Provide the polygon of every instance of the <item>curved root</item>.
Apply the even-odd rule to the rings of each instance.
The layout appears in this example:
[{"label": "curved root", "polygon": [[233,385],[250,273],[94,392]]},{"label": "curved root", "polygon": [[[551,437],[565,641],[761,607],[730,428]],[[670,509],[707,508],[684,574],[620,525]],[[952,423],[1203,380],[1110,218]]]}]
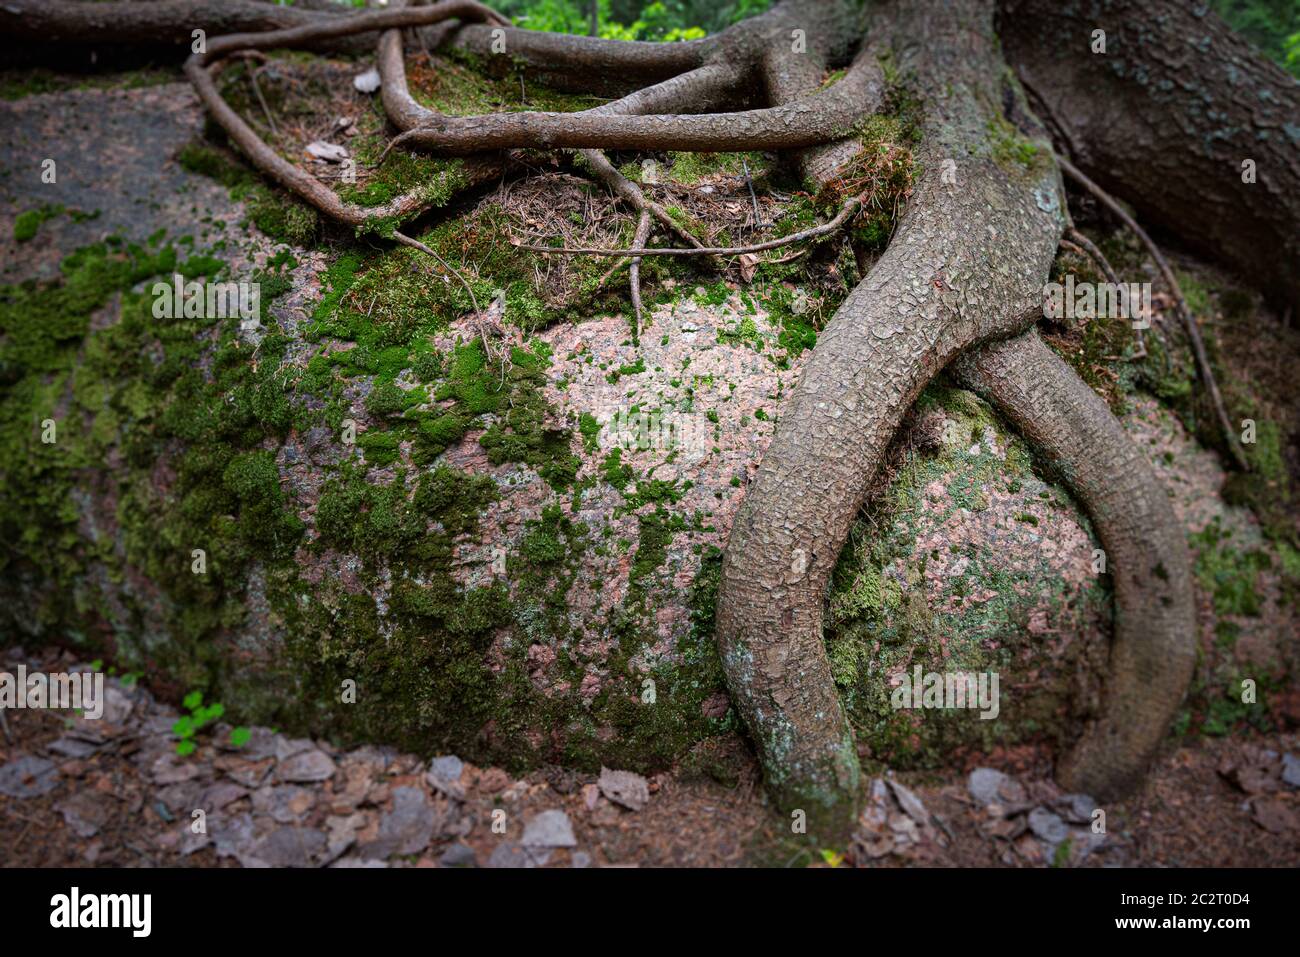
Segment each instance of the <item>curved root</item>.
[{"label": "curved root", "polygon": [[1090,516],[1105,549],[1106,568],[1113,577],[1115,592],[1115,628],[1100,714],[1058,765],[1057,777],[1065,787],[1107,800],[1125,796],[1137,787],[1190,684],[1196,656],[1196,630],[1186,541],[1168,498],[1140,450],[1129,439],[1102,399],[1032,331],[1012,339],[987,345],[958,359],[952,367],[964,385],[988,399],[1052,463]]}]

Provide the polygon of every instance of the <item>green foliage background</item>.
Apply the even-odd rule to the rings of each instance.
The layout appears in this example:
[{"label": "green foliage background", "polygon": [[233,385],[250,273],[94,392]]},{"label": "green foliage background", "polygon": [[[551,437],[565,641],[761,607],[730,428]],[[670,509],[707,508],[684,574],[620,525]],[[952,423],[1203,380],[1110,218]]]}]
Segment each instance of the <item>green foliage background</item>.
[{"label": "green foliage background", "polygon": [[1282,64],[1295,76],[1300,77],[1300,0],[1212,0],[1211,7],[1234,28],[1269,57]]}]

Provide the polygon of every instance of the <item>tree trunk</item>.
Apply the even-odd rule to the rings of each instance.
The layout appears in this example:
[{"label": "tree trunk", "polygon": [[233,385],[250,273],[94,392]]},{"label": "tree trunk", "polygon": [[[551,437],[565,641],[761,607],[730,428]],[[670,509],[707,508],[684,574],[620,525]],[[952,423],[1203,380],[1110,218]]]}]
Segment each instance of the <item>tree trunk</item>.
[{"label": "tree trunk", "polygon": [[[1109,0],[1064,4],[1050,0],[1003,0],[1000,26],[1008,60],[1057,122],[1062,139],[1080,168],[1109,191],[1131,203],[1141,214],[1205,255],[1225,260],[1278,303],[1300,307],[1300,83],[1257,53],[1202,4]],[[1095,31],[1104,31],[1105,52],[1091,52],[1101,38]]]}]

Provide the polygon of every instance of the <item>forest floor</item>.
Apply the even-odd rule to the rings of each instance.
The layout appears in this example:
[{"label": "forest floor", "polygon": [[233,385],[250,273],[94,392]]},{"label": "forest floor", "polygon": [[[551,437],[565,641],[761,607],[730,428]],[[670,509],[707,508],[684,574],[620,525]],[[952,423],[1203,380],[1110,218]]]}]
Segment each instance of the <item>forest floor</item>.
[{"label": "forest floor", "polygon": [[[171,729],[179,714],[136,683],[108,678],[104,716],[96,721],[52,710],[8,710],[0,749],[0,864],[8,866],[353,866],[362,867],[811,866],[1251,866],[1295,866],[1300,851],[1300,734],[1198,739],[1163,754],[1140,796],[1098,810],[1090,798],[1062,794],[1049,778],[1045,754],[1029,748],[985,757],[999,766],[874,778],[856,836],[847,848],[812,848],[764,803],[756,764],[743,743],[731,737],[715,741],[713,776],[670,772],[644,778],[629,772],[589,774],[548,767],[517,776],[497,767],[476,767],[449,755],[430,760],[370,746],[347,751],[255,727],[243,747],[232,748],[225,725],[200,731],[197,751],[180,757]],[[68,655],[31,660],[14,648],[0,662],[10,673],[24,663],[30,673],[77,670]]]}]

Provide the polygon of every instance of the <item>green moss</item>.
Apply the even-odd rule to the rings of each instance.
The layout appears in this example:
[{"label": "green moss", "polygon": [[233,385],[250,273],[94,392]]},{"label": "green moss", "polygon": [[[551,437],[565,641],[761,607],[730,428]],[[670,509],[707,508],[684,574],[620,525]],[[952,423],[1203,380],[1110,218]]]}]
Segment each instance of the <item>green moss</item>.
[{"label": "green moss", "polygon": [[1271,567],[1271,562],[1263,552],[1256,550],[1243,552],[1231,546],[1231,532],[1223,530],[1217,518],[1200,532],[1193,534],[1189,539],[1196,556],[1196,573],[1198,582],[1205,591],[1212,596],[1216,615],[1257,617],[1261,612],[1259,573]]},{"label": "green moss", "polygon": [[1038,146],[1024,137],[1006,120],[999,115],[988,122],[987,131],[992,157],[1003,168],[1013,172],[1032,171],[1044,158]]},{"label": "green moss", "polygon": [[[1024,443],[1006,432],[987,405],[968,392],[938,382],[918,398],[917,415],[940,409],[949,422],[944,447],[912,454],[856,526],[833,574],[826,620],[827,654],[860,745],[869,751],[872,760],[896,767],[935,767],[949,763],[955,750],[980,750],[1046,735],[1056,738],[1071,733],[1069,676],[1082,649],[1066,648],[1060,661],[1047,658],[1028,629],[1029,608],[1046,607],[1055,622],[1083,623],[1104,616],[1110,598],[1100,581],[1079,596],[1069,593],[1046,557],[1037,563],[1007,562],[1004,545],[990,539],[954,546],[956,553],[915,556],[917,537],[933,534],[963,510],[974,513],[987,509],[990,490],[1015,486],[1011,527],[1000,533],[1025,538],[1013,525],[1037,526],[1052,510],[1070,508],[1068,497],[1034,475]],[[919,665],[926,671],[996,672],[1001,676],[1002,712],[998,721],[984,721],[972,710],[895,710],[888,679]],[[1033,694],[1007,695],[1007,685],[1030,668],[1036,675]],[[981,438],[991,428],[1006,457],[993,453]],[[941,579],[926,571],[928,562],[942,558],[946,561]]]},{"label": "green moss", "polygon": [[62,205],[51,205],[47,204],[37,209],[27,211],[18,215],[14,223],[13,234],[15,241],[20,242],[30,241],[36,234],[39,228],[44,222],[61,214],[63,210]]},{"label": "green moss", "polygon": [[[137,615],[165,627],[166,641],[151,633],[121,632],[114,638],[117,659],[136,667],[146,659],[183,684],[202,687],[227,665],[215,653],[214,637],[240,624],[245,610],[238,583],[255,561],[274,568],[289,558],[304,529],[280,486],[274,455],[262,445],[288,428],[280,364],[284,341],[269,333],[259,363],[238,338],[238,319],[157,319],[148,293],[133,290],[154,276],[218,277],[221,263],[202,255],[179,261],[175,249],[156,240],[155,250],[114,240],[80,250],[63,260],[61,281],[4,288],[0,295],[0,322],[5,336],[0,363],[11,386],[2,403],[5,447],[30,450],[4,483],[5,539],[19,544],[4,560],[12,573],[41,584],[50,601],[24,599],[23,615],[39,634],[101,635],[100,617],[121,622]],[[101,609],[100,572],[110,581],[138,580],[150,583],[117,598],[138,607]],[[116,295],[121,318],[92,330],[88,318]],[[57,442],[42,444],[31,425],[48,418],[57,422]],[[81,522],[107,523],[108,529],[86,536]],[[199,371],[206,354],[210,373]]]},{"label": "green moss", "polygon": [[745,165],[749,168],[751,180],[759,184],[756,188],[761,188],[761,180],[766,176],[772,162],[761,153],[719,153],[671,152],[668,176],[676,182],[689,186],[696,185],[706,178],[718,174],[743,176]]},{"label": "green moss", "polygon": [[100,89],[130,90],[180,81],[184,78],[175,68],[147,68],[98,74],[66,74],[39,67],[26,66],[20,69],[7,69],[0,72],[0,99],[15,100],[34,95],[75,90]]},{"label": "green moss", "polygon": [[203,143],[189,143],[178,152],[177,160],[187,171],[214,179],[230,190],[232,199],[245,201],[250,221],[262,232],[274,239],[299,246],[310,246],[321,228],[317,211],[281,191],[264,185],[252,171],[237,162],[223,150]]}]

